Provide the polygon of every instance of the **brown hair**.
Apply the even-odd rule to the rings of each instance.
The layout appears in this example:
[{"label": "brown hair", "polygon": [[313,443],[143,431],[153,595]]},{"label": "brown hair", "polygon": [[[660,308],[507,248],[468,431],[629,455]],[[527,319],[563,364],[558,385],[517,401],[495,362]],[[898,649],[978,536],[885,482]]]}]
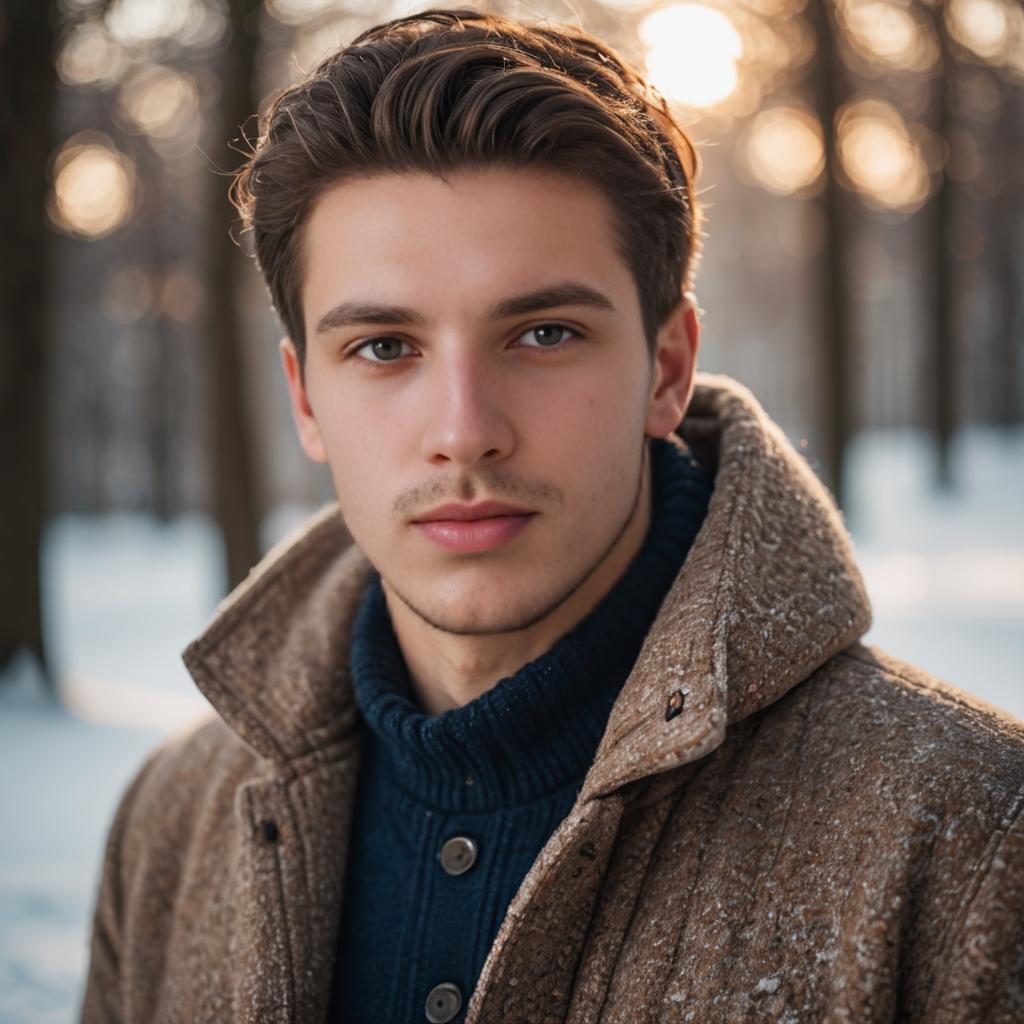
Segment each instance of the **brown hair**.
[{"label": "brown hair", "polygon": [[283,91],[260,121],[259,137],[252,155],[238,171],[231,188],[232,199],[254,237],[255,255],[282,321],[304,364],[306,343],[301,302],[302,226],[316,198],[327,188],[350,177],[396,172],[428,172],[441,176],[468,168],[542,166],[582,176],[600,189],[613,207],[617,246],[637,285],[645,336],[652,350],[657,329],[690,286],[700,251],[700,214],[694,190],[700,162],[691,140],[673,118],[663,97],[633,68],[598,39],[570,26],[529,25],[501,16],[461,8],[428,10],[375,26],[318,65],[302,82]]}]

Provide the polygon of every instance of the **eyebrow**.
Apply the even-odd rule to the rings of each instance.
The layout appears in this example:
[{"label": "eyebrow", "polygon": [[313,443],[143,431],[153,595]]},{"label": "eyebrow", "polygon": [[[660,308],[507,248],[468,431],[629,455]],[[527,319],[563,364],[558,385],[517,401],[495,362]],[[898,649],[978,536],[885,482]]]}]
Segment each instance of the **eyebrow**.
[{"label": "eyebrow", "polygon": [[[523,315],[561,306],[582,306],[609,312],[615,312],[615,306],[607,296],[582,282],[566,281],[501,300],[488,309],[486,318],[496,320]],[[376,304],[358,301],[348,301],[339,304],[323,315],[317,323],[316,331],[318,335],[343,327],[371,324],[381,325],[398,324],[425,326],[427,322],[423,315],[408,307]]]}]

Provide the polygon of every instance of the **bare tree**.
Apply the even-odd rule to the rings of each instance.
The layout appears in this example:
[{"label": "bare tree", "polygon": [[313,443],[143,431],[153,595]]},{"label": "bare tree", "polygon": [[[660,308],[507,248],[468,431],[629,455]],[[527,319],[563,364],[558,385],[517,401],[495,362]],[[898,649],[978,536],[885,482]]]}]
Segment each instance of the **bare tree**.
[{"label": "bare tree", "polygon": [[1022,393],[1022,375],[1024,371],[1024,260],[1024,217],[1020,208],[1024,187],[1024,88],[1010,85],[1000,77],[1004,100],[995,135],[994,162],[1005,176],[1001,189],[991,202],[998,314],[992,343],[993,365],[997,368],[993,381],[993,418],[996,423],[1007,425],[1020,423],[1024,417],[1024,397]]},{"label": "bare tree", "polygon": [[[936,445],[936,483],[945,490],[952,486],[950,447],[956,424],[955,384],[959,377],[958,353],[954,341],[955,334],[956,298],[950,238],[955,204],[954,187],[944,165],[938,172],[938,186],[926,209],[930,229],[926,257],[931,266],[930,285],[926,292],[927,354],[929,418]],[[933,23],[940,48],[940,60],[935,82],[935,133],[946,141],[953,139],[953,103],[956,86],[956,61],[952,52],[945,24],[943,4],[932,7]]]},{"label": "bare tree", "polygon": [[[204,340],[206,351],[207,402],[214,511],[224,537],[229,587],[241,582],[260,555],[260,501],[253,448],[254,437],[248,412],[242,330],[237,305],[241,275],[249,271],[248,262],[231,234],[235,211],[229,200],[225,176],[211,174],[211,192],[205,227],[205,265]],[[221,73],[222,91],[219,121],[212,126],[220,143],[211,153],[219,167],[236,164],[238,155],[229,145],[258,106],[254,92],[260,0],[229,0],[229,36],[224,50]]]},{"label": "bare tree", "polygon": [[822,128],[825,163],[820,201],[825,226],[823,252],[818,289],[822,345],[820,354],[821,392],[824,396],[822,469],[825,481],[831,489],[839,506],[843,505],[843,467],[844,455],[851,433],[851,419],[849,385],[852,345],[848,283],[845,275],[843,255],[846,242],[846,227],[843,215],[841,190],[837,180],[838,158],[836,131],[836,114],[840,105],[838,83],[842,68],[836,52],[835,28],[827,0],[811,0],[806,10],[815,35],[817,49],[811,82],[815,109]]},{"label": "bare tree", "polygon": [[47,461],[46,370],[50,339],[49,325],[51,245],[44,214],[48,162],[51,154],[51,115],[55,96],[54,43],[55,6],[42,0],[10,0],[0,15],[0,193],[5,198],[0,205],[0,398],[0,463],[5,480],[0,512],[0,668],[5,667],[19,650],[28,649],[46,670],[40,594],[39,560],[47,497]]}]

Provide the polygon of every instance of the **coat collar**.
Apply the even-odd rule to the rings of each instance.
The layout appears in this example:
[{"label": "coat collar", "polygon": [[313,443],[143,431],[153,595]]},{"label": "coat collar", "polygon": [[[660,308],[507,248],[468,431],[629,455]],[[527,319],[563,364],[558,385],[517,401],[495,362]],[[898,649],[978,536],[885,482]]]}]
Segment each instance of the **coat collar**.
[{"label": "coat collar", "polygon": [[[603,796],[626,784],[703,757],[723,741],[726,726],[770,704],[869,629],[871,611],[842,518],[825,488],[747,388],[727,376],[697,373],[693,397],[678,433],[716,480],[706,520],[656,618],[614,708],[581,797]],[[261,756],[279,764],[317,756],[350,734],[356,718],[347,655],[352,622],[372,567],[344,529],[336,503],[331,503],[293,535],[274,548],[218,607],[209,628],[186,648],[183,658],[197,684],[224,720]],[[682,711],[667,718],[669,701],[677,702],[682,694]]]}]

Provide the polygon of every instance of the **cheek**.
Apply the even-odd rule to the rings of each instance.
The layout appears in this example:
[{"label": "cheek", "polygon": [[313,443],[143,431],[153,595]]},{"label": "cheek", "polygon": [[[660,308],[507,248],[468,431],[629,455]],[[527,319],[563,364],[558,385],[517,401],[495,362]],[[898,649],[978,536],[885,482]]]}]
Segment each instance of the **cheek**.
[{"label": "cheek", "polygon": [[554,394],[546,394],[528,403],[529,411],[523,422],[528,423],[530,462],[536,457],[546,465],[546,476],[556,481],[566,494],[575,494],[574,503],[579,513],[604,518],[632,500],[636,477],[642,456],[647,405],[646,380],[637,378],[635,366],[626,366],[616,373],[594,373],[567,383]]},{"label": "cheek", "polygon": [[363,533],[375,523],[383,522],[385,509],[395,496],[388,490],[388,482],[395,479],[392,463],[397,454],[397,439],[401,434],[401,424],[381,409],[379,403],[367,404],[349,400],[344,396],[334,396],[328,401],[319,400],[314,407],[337,497],[344,517],[354,532]]},{"label": "cheek", "polygon": [[635,365],[624,365],[613,369],[604,368],[604,372],[591,374],[552,397],[546,405],[554,422],[552,436],[572,437],[587,449],[603,452],[605,457],[616,459],[621,452],[631,452],[639,446],[647,411],[646,381],[638,377]]}]

